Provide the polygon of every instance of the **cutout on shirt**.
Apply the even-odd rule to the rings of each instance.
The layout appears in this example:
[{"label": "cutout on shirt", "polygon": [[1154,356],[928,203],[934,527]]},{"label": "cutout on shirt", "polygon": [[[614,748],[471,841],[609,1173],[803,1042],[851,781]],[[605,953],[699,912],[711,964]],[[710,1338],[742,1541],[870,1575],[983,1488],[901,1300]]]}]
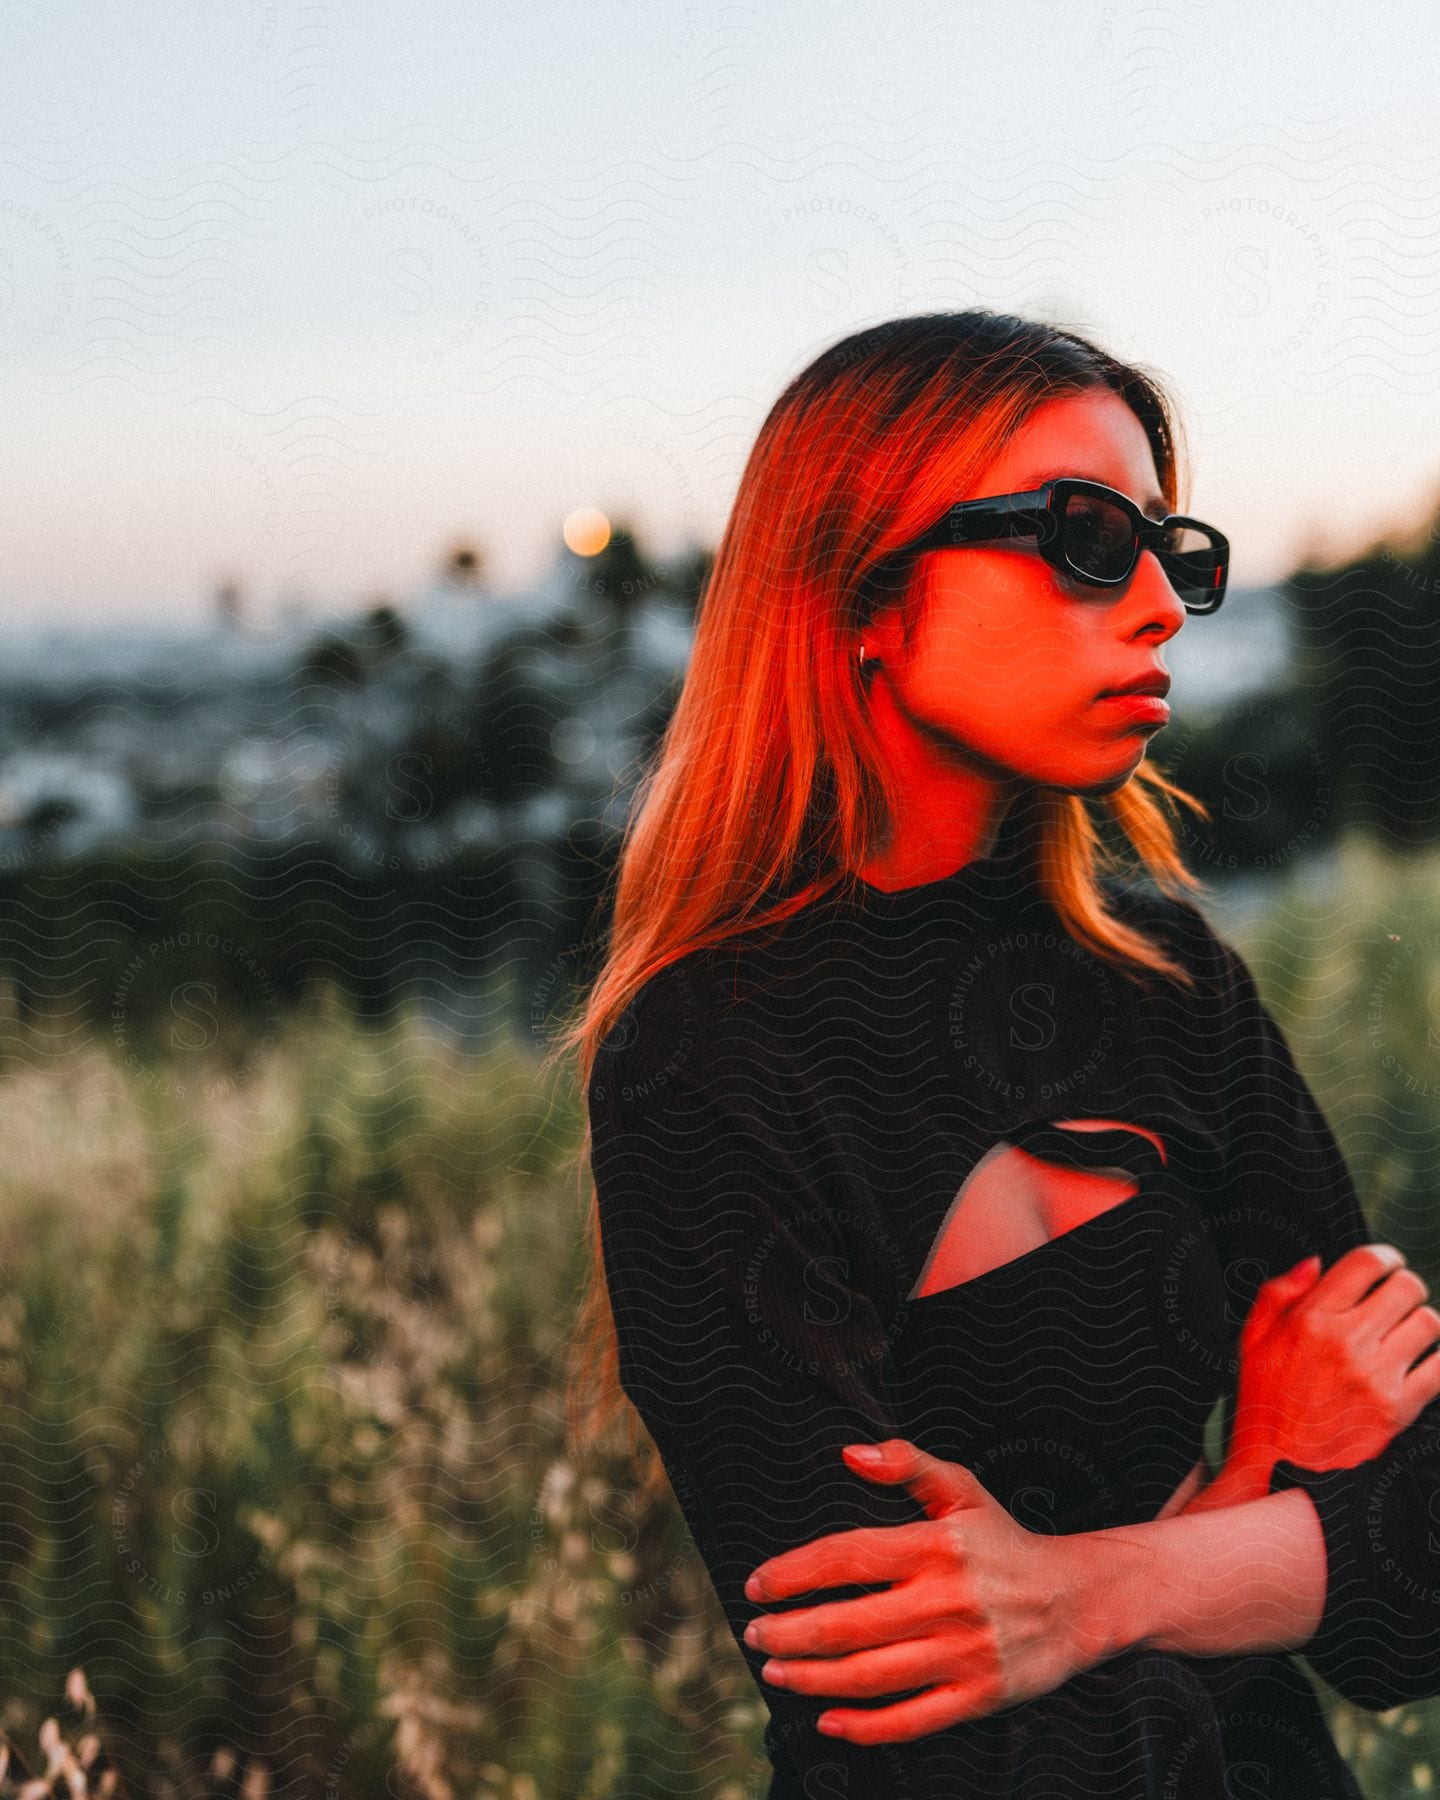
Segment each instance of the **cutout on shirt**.
[{"label": "cutout on shirt", "polygon": [[[1139,1190],[1138,1172],[1167,1160],[1163,1140],[1148,1128],[1111,1119],[1069,1119],[1032,1122],[996,1144],[975,1164],[949,1207],[910,1299],[956,1287],[1024,1255],[1133,1197]],[[1094,1143],[1072,1134],[1106,1134]]]}]

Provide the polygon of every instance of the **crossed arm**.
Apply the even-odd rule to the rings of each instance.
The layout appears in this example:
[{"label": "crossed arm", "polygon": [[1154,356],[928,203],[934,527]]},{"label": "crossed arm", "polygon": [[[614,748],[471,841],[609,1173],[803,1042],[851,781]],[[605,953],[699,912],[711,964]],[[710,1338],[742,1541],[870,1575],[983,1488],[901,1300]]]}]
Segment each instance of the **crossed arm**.
[{"label": "crossed arm", "polygon": [[[1052,1692],[1072,1676],[1134,1647],[1205,1657],[1303,1648],[1321,1624],[1327,1591],[1326,1545],[1318,1513],[1308,1494],[1294,1489],[1133,1525],[1058,1536],[1026,1532],[967,1469],[928,1455],[907,1440],[890,1440],[863,1462],[851,1451],[852,1467],[872,1480],[907,1486],[929,1515],[921,1524],[840,1533],[802,1545],[760,1565],[745,1591],[762,1606],[852,1582],[891,1581],[887,1594],[824,1602],[752,1620],[745,1642],[770,1657],[760,1674],[772,1686],[834,1698],[819,1728],[861,1744],[903,1741]],[[846,1709],[843,1698],[891,1694],[926,1685],[926,1692],[878,1709]]]},{"label": "crossed arm", "polygon": [[1297,1489],[1227,1504],[1215,1481],[1190,1507],[1148,1523],[1076,1535],[1060,1541],[1073,1558],[1077,1646],[1089,1664],[1137,1645],[1201,1656],[1300,1649],[1316,1633],[1326,1596],[1326,1550],[1318,1515],[1308,1495]]},{"label": "crossed arm", "polygon": [[1294,1454],[1313,1456],[1320,1467],[1345,1467],[1382,1449],[1440,1385],[1436,1359],[1406,1374],[1419,1334],[1435,1335],[1427,1320],[1389,1332],[1378,1349],[1370,1336],[1406,1314],[1425,1285],[1410,1275],[1369,1283],[1401,1260],[1392,1247],[1367,1245],[1350,1250],[1318,1283],[1305,1263],[1264,1285],[1243,1331],[1237,1419],[1222,1472],[1206,1484],[1202,1458],[1151,1522],[1057,1536],[1025,1533],[968,1469],[929,1456],[904,1439],[891,1440],[871,1456],[847,1449],[852,1468],[873,1480],[907,1486],[929,1516],[924,1524],[832,1535],[773,1558],[757,1571],[764,1593],[746,1590],[750,1599],[785,1599],[847,1581],[891,1580],[899,1584],[883,1599],[827,1603],[752,1623],[745,1641],[773,1657],[761,1678],[796,1691],[870,1697],[933,1681],[931,1692],[882,1710],[834,1713],[838,1733],[871,1743],[923,1734],[1051,1691],[1074,1675],[1135,1647],[1214,1657],[1306,1648],[1324,1621],[1330,1570],[1325,1532],[1314,1499],[1302,1489],[1269,1492],[1276,1461]]},{"label": "crossed arm", "polygon": [[1087,1596],[1088,1631],[1100,1645],[1097,1661],[1135,1644],[1202,1655],[1298,1649],[1318,1628],[1326,1593],[1326,1547],[1314,1503],[1299,1489],[1268,1493],[1272,1457],[1235,1457],[1215,1476],[1202,1458],[1153,1522],[1074,1536],[1078,1584]]}]

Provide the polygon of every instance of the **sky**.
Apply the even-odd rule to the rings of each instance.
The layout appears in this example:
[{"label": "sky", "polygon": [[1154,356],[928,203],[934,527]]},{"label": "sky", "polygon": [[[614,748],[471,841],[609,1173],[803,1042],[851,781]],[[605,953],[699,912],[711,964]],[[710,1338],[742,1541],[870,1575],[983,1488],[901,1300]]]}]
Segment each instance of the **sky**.
[{"label": "sky", "polygon": [[1355,548],[1424,520],[1440,492],[1440,140],[1433,125],[1440,47],[1420,4],[1141,4],[876,0],[487,4],[400,0],[9,1],[0,11],[1,626],[204,620],[218,581],[235,581],[255,623],[291,607],[414,597],[455,541],[477,542],[496,586],[519,589],[551,565],[567,513],[596,505],[662,554],[719,537],[756,430],[789,377],[849,330],[904,314],[982,305],[1075,325],[1160,374],[1179,401],[1192,457],[1189,510],[1229,533],[1235,586],[1278,580],[1301,556]]}]

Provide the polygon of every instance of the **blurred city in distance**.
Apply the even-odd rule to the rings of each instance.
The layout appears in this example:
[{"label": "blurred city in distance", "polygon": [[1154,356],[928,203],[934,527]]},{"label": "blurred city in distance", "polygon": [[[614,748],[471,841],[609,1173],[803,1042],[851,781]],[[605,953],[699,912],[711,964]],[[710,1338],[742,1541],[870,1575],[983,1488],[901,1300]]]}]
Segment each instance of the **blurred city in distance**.
[{"label": "blurred city in distance", "polygon": [[[638,779],[681,690],[709,551],[653,560],[627,526],[604,523],[591,555],[560,544],[549,572],[528,592],[496,592],[473,543],[457,543],[423,590],[249,626],[239,583],[221,587],[208,629],[165,634],[133,628],[12,635],[0,654],[0,894],[20,903],[0,910],[0,958],[23,1008],[89,995],[98,1014],[133,949],[207,920],[250,948],[277,993],[293,997],[317,979],[335,979],[361,1006],[383,1010],[403,994],[472,1041],[499,1027],[481,1000],[505,974],[511,1026],[528,1035],[593,967],[598,904]],[[1383,547],[1339,569],[1303,570],[1274,587],[1232,589],[1215,617],[1191,620],[1166,649],[1175,715],[1151,754],[1213,810],[1209,829],[1185,816],[1185,853],[1228,917],[1255,907],[1277,874],[1308,868],[1321,883],[1337,833],[1355,827],[1402,851],[1433,841],[1440,720],[1440,618],[1423,549],[1411,560]],[[81,958],[64,920],[104,894],[108,928]],[[193,961],[243,1007],[245,981],[199,945]],[[128,1005],[143,1012],[144,979],[135,976]],[[577,542],[593,527],[575,514],[566,526]]]}]

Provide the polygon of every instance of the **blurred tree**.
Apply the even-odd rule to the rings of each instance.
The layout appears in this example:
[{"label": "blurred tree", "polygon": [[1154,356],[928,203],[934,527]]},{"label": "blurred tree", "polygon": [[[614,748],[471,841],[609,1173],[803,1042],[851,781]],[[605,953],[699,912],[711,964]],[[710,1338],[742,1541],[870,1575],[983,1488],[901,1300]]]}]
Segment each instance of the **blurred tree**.
[{"label": "blurred tree", "polygon": [[476,587],[483,585],[487,578],[487,566],[484,552],[472,542],[461,541],[453,545],[446,557],[442,571],[443,578],[454,585]]},{"label": "blurred tree", "polygon": [[701,598],[715,560],[715,552],[697,545],[688,550],[666,568],[665,583],[668,591],[681,601],[693,617],[698,612]]},{"label": "blurred tree", "polygon": [[303,681],[336,685],[355,685],[364,678],[364,663],[354,644],[344,637],[331,633],[318,638],[308,648],[301,662],[300,673]]},{"label": "blurred tree", "polygon": [[387,600],[375,605],[366,613],[363,624],[365,661],[372,663],[384,661],[408,647],[411,637],[411,632],[400,615]]},{"label": "blurred tree", "polygon": [[471,766],[483,771],[487,797],[503,804],[518,801],[554,788],[558,775],[553,734],[571,708],[551,678],[547,680],[544,665],[556,646],[556,628],[543,634],[516,632],[499,643],[482,666],[476,684],[473,707],[476,730]]},{"label": "blurred tree", "polygon": [[1341,782],[1338,806],[1342,822],[1362,825],[1390,847],[1403,849],[1434,840],[1440,830],[1440,510],[1438,506],[1418,538],[1402,549],[1381,541],[1340,567],[1303,566],[1283,584],[1295,620],[1302,682],[1314,710],[1315,726]]},{"label": "blurred tree", "polygon": [[230,630],[238,629],[244,623],[242,593],[239,582],[228,577],[217,585],[214,596],[217,619],[222,628]]},{"label": "blurred tree", "polygon": [[1180,733],[1171,745],[1162,734],[1155,747],[1155,759],[1175,781],[1211,809],[1208,824],[1185,812],[1181,832],[1190,845],[1189,860],[1198,873],[1276,870],[1333,839],[1336,825],[1333,785],[1314,721],[1311,697],[1304,687],[1292,686],[1261,696],[1253,696],[1193,726],[1179,717]]},{"label": "blurred tree", "polygon": [[586,566],[583,583],[585,589],[606,599],[622,613],[664,585],[660,571],[655,564],[641,549],[632,531],[624,526],[615,526],[607,544]]}]

